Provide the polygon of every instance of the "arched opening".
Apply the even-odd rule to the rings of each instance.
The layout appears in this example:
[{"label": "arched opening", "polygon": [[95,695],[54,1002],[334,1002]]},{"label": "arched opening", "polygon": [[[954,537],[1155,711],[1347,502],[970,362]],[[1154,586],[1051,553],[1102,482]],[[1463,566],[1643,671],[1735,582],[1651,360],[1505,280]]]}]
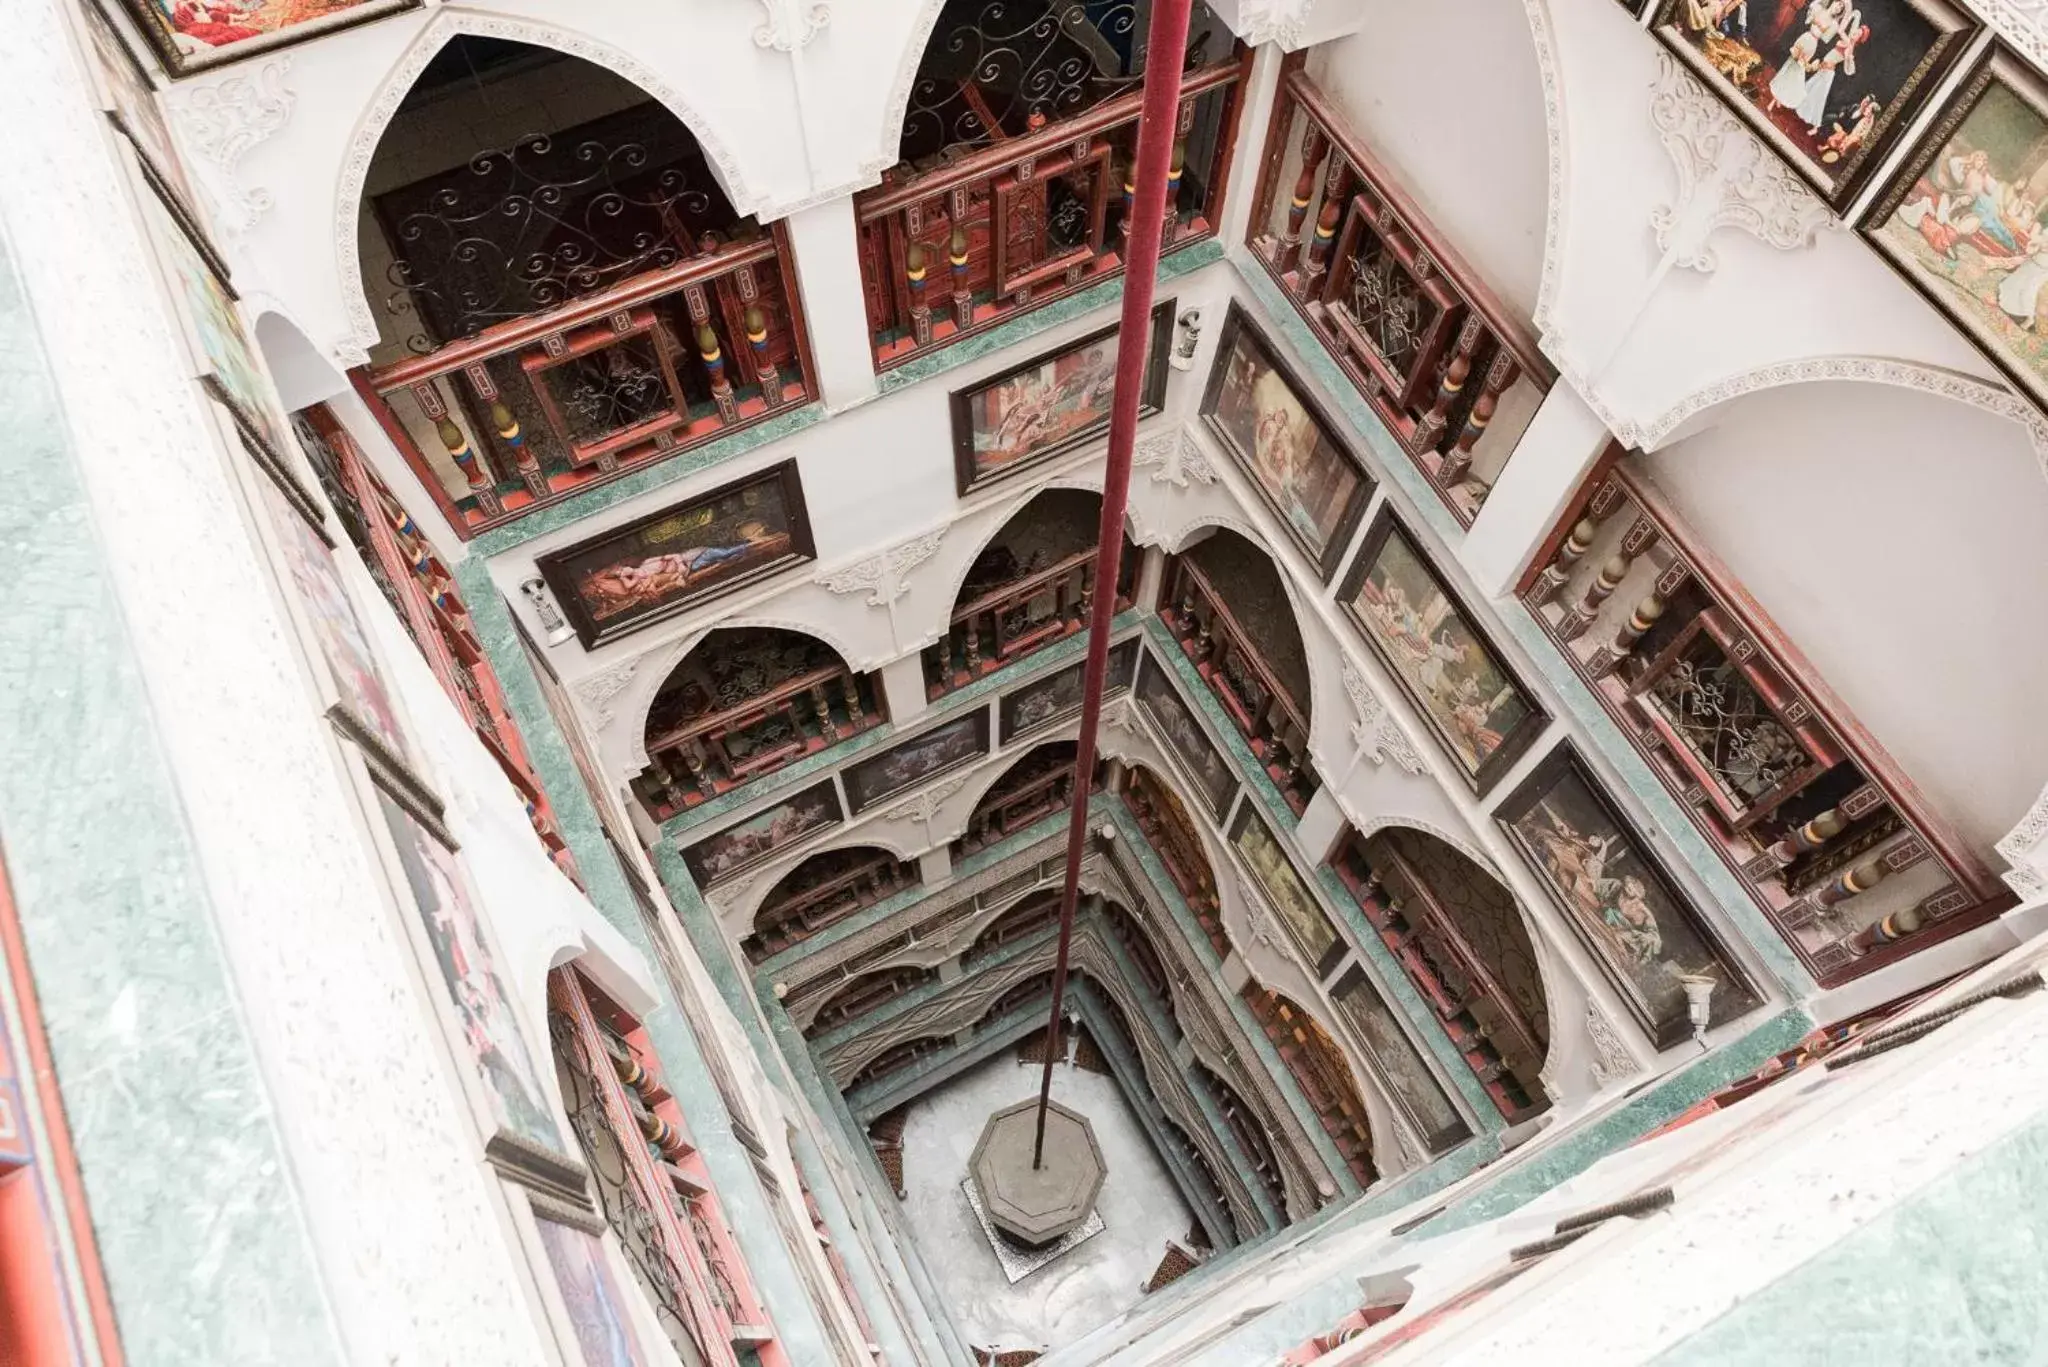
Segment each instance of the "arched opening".
[{"label": "arched opening", "polygon": [[[1055,741],[1036,746],[1013,763],[984,794],[971,813],[966,832],[951,845],[952,857],[958,861],[1055,814],[1067,810],[1076,797],[1073,771],[1077,747],[1074,741]],[[1107,762],[1098,762],[1094,788],[1099,789]]]},{"label": "arched opening", "polygon": [[1138,978],[1133,987],[1141,988],[1154,999],[1163,1015],[1170,1021],[1176,1020],[1171,987],[1172,980],[1166,965],[1149,932],[1130,911],[1114,901],[1104,901],[1099,911],[1111,937],[1129,960]]},{"label": "arched opening", "polygon": [[[1125,208],[1123,190],[1133,166],[1151,0],[1081,6],[1050,0],[947,0],[924,47],[903,114],[897,164],[856,201],[876,360],[886,367],[930,346],[945,344],[1120,270]],[[1170,246],[1207,237],[1227,167],[1242,69],[1231,33],[1204,4],[1196,3],[1182,61],[1186,74],[1176,150]]]},{"label": "arched opening", "polygon": [[1269,776],[1298,815],[1320,786],[1308,756],[1311,715],[1310,669],[1300,630],[1278,571],[1267,553],[1235,532],[1220,528],[1170,561],[1162,592],[1161,615]]},{"label": "arched opening", "polygon": [[844,1091],[850,1094],[865,1086],[909,1067],[923,1059],[944,1052],[952,1043],[944,1036],[928,1036],[897,1043],[881,1052],[850,1079]]},{"label": "arched opening", "polygon": [[1284,1182],[1273,1145],[1256,1112],[1250,1109],[1232,1085],[1198,1060],[1190,1070],[1190,1077],[1206,1095],[1249,1165],[1251,1175],[1266,1194],[1283,1223],[1287,1221]]},{"label": "arched opening", "polygon": [[799,943],[851,915],[921,881],[921,871],[916,861],[903,861],[881,847],[863,846],[821,852],[800,862],[772,888],[756,913],[753,933],[742,941],[742,949],[751,963],[758,963]]},{"label": "arched opening", "polygon": [[1231,1224],[1231,1231],[1237,1241],[1242,1242],[1258,1231],[1245,1229],[1228,1199],[1227,1192],[1209,1159],[1179,1124],[1170,1118],[1162,1118],[1161,1125],[1174,1154],[1196,1177],[1214,1209],[1224,1214]]},{"label": "arched opening", "polygon": [[1232,952],[1224,929],[1213,872],[1195,822],[1171,785],[1146,766],[1133,764],[1127,770],[1123,790],[1128,807],[1220,959]]},{"label": "arched opening", "polygon": [[978,1018],[975,1028],[977,1032],[995,1024],[1011,1013],[1049,997],[1054,971],[1048,970],[1025,977],[1001,993]]},{"label": "arched opening", "polygon": [[1241,995],[1336,1146],[1347,1167],[1361,1188],[1369,1186],[1377,1177],[1367,1112],[1352,1069],[1342,1050],[1318,1022],[1287,997],[1248,981]]},{"label": "arched opening", "polygon": [[802,633],[776,628],[735,627],[711,631],[675,666],[656,694],[645,723],[644,742],[650,765],[634,782],[634,791],[659,822],[866,730],[884,720],[874,679],[854,673],[828,644]]},{"label": "arched opening", "polygon": [[824,1000],[804,1032],[807,1037],[816,1035],[876,1009],[890,1001],[938,979],[937,969],[916,965],[901,965],[856,976]]},{"label": "arched opening", "polygon": [[986,926],[962,956],[963,967],[973,967],[1003,946],[1029,936],[1058,921],[1061,894],[1057,891],[1049,891],[1025,897]]},{"label": "arched opening", "polygon": [[380,328],[367,387],[381,399],[387,424],[457,528],[480,529],[803,400],[807,393],[795,293],[781,234],[735,212],[691,130],[638,86],[594,63],[519,41],[464,34],[453,37],[427,63],[387,124],[367,172],[357,229],[360,270]]},{"label": "arched opening", "polygon": [[[957,595],[946,639],[924,651],[923,660],[928,696],[934,699],[1085,629],[1094,590],[1094,560],[1101,509],[1100,495],[1084,490],[1053,489],[1039,494],[1002,526],[973,562]],[[1140,558],[1127,533],[1115,592],[1118,611],[1128,606]]]},{"label": "arched opening", "polygon": [[1503,1115],[1513,1123],[1537,1114],[1550,1104],[1539,1077],[1549,1049],[1550,1019],[1537,954],[1515,897],[1504,885],[1444,840],[1411,828],[1391,825],[1362,840],[1350,833],[1332,861],[1336,871],[1372,924],[1400,946],[1396,957]]}]

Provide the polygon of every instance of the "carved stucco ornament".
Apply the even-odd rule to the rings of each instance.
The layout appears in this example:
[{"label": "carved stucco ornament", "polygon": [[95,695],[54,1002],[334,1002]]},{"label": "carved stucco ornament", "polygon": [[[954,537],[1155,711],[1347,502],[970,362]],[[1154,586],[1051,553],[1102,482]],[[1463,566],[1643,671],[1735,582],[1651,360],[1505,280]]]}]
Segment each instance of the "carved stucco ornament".
[{"label": "carved stucco ornament", "polygon": [[1780,251],[1809,247],[1835,218],[1824,203],[1669,53],[1659,53],[1659,75],[1651,99],[1651,120],[1674,164],[1678,183],[1675,203],[1652,209],[1650,220],[1658,247],[1674,266],[1707,274],[1716,269],[1719,262],[1707,239],[1722,228],[1735,228]]},{"label": "carved stucco ornament", "polygon": [[1360,754],[1379,764],[1390,760],[1405,772],[1418,775],[1424,773],[1425,763],[1405,731],[1360,672],[1347,659],[1342,674],[1344,687],[1359,715],[1351,728],[1351,737]]},{"label": "carved stucco ornament", "polygon": [[285,82],[291,66],[290,56],[278,56],[224,78],[184,89],[166,102],[180,142],[201,165],[219,211],[219,228],[236,236],[249,231],[276,203],[266,187],[244,185],[238,173],[243,158],[289,123],[296,104],[296,94]]},{"label": "carved stucco ornament", "polygon": [[1151,469],[1150,479],[1156,483],[1169,483],[1185,489],[1191,482],[1207,486],[1215,481],[1215,470],[1185,425],[1142,437],[1134,446],[1133,467]]},{"label": "carved stucco ornament", "polygon": [[768,17],[765,22],[755,29],[753,37],[757,46],[788,52],[803,49],[830,21],[830,11],[824,0],[761,0]]},{"label": "carved stucco ornament", "polygon": [[614,715],[611,705],[614,699],[629,686],[638,671],[641,659],[635,658],[620,663],[592,676],[576,681],[574,688],[578,698],[589,707],[596,727],[601,730],[612,722]]},{"label": "carved stucco ornament", "polygon": [[1585,1020],[1588,1038],[1593,1051],[1591,1070],[1596,1087],[1603,1088],[1614,1082],[1639,1074],[1644,1070],[1627,1046],[1616,1026],[1589,1000],[1586,1005]]},{"label": "carved stucco ornament", "polygon": [[892,644],[901,649],[895,605],[910,589],[909,575],[937,552],[949,528],[942,525],[855,562],[818,572],[813,581],[837,596],[866,591],[866,606],[885,610],[889,618]]}]

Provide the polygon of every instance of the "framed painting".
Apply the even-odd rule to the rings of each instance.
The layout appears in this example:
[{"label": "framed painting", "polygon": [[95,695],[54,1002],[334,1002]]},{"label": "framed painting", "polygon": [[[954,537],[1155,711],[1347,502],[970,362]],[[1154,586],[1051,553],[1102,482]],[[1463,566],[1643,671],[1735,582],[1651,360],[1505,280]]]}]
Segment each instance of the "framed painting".
[{"label": "framed painting", "polygon": [[630,1304],[608,1261],[605,1247],[599,1234],[572,1223],[561,1222],[539,1203],[535,1203],[536,1229],[583,1367],[648,1367],[651,1362],[634,1327]]},{"label": "framed painting", "polygon": [[1202,418],[1325,579],[1334,573],[1375,485],[1371,477],[1337,435],[1337,428],[1237,302],[1232,301],[1201,408]]},{"label": "framed painting", "polygon": [[1975,343],[2040,407],[2048,408],[2048,305],[2048,107],[2048,81],[2003,46],[1995,46],[1944,107],[1875,202],[1860,228],[1865,239]]},{"label": "framed painting", "polygon": [[1431,1154],[1443,1152],[1469,1137],[1472,1132],[1377,988],[1360,967],[1354,966],[1343,975],[1332,993],[1333,1002],[1376,1064],[1405,1115]]},{"label": "framed painting", "polygon": [[168,73],[176,78],[349,26],[420,7],[424,0],[119,0],[143,30]]},{"label": "framed painting", "polygon": [[485,1120],[487,1158],[509,1177],[579,1204],[586,1202],[586,1170],[566,1155],[563,1135],[552,1112],[536,1059],[524,1038],[501,969],[497,948],[455,855],[380,788],[379,804],[390,838],[441,988],[451,1046],[465,1063],[464,1078]]},{"label": "framed painting", "polygon": [[1686,1039],[1691,1031],[1682,979],[1703,974],[1717,981],[1711,1004],[1715,1025],[1742,1014],[1758,1004],[1758,996],[1685,897],[1649,853],[1648,846],[1615,807],[1569,744],[1562,744],[1529,775],[1496,810],[1495,817],[1594,956],[1641,1025],[1661,1049]]},{"label": "framed painting", "polygon": [[979,705],[968,712],[881,753],[848,767],[843,773],[849,807],[854,814],[915,787],[940,774],[990,752],[990,730],[988,708]]},{"label": "framed painting", "polygon": [[1968,9],[1948,0],[1659,0],[1651,26],[1659,39],[1748,124],[1839,213],[1849,205],[1967,46],[1979,25]]},{"label": "framed painting", "polygon": [[1251,800],[1242,805],[1230,832],[1230,841],[1263,892],[1268,903],[1319,980],[1347,952],[1339,934]]},{"label": "framed painting", "polygon": [[1539,735],[1549,719],[1533,695],[1515,678],[1391,509],[1385,509],[1368,533],[1339,597],[1345,609],[1477,793],[1484,794]]},{"label": "framed painting", "polygon": [[796,462],[787,461],[568,548],[538,556],[536,564],[586,648],[602,644],[813,557],[814,547]]},{"label": "framed painting", "polygon": [[1180,767],[1184,778],[1192,783],[1217,823],[1223,822],[1238,788],[1237,774],[1158,661],[1147,651],[1141,659],[1134,697]]},{"label": "framed painting", "polygon": [[200,201],[188,179],[151,79],[110,16],[90,2],[79,7],[86,32],[86,51],[100,105],[135,150],[142,175],[194,247],[225,286],[232,274],[210,236],[198,207]]},{"label": "framed painting", "polygon": [[684,862],[700,888],[709,888],[721,880],[765,860],[783,848],[843,820],[839,798],[832,782],[828,779],[700,841],[681,852]]},{"label": "framed painting", "polygon": [[[1119,329],[1113,325],[950,395],[958,493],[962,496],[1055,458],[1107,434],[1120,346]],[[1151,314],[1146,371],[1139,412],[1141,417],[1160,412],[1164,399],[1174,300],[1159,303]]]},{"label": "framed painting", "polygon": [[[1020,686],[1004,696],[998,707],[998,733],[1002,745],[1078,714],[1082,707],[1085,659],[1056,672]],[[1105,699],[1129,689],[1133,666],[1138,654],[1138,641],[1135,637],[1113,644],[1107,654],[1104,695]]]}]

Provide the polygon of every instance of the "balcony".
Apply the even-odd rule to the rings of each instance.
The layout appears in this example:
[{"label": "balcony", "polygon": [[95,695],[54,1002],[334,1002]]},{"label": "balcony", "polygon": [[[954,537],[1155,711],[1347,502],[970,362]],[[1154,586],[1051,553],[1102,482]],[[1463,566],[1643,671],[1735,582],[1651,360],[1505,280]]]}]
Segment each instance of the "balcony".
[{"label": "balcony", "polygon": [[1821,983],[1835,986],[1986,921],[2011,900],[1775,625],[1668,508],[1657,490],[1622,461],[1589,480],[1518,589],[1523,602],[1628,736],[1651,769]]},{"label": "balcony", "polygon": [[[1350,832],[1331,860],[1339,879],[1437,1019],[1503,1117],[1512,1125],[1539,1113],[1549,1104],[1539,1078],[1548,1050],[1548,1018],[1533,950],[1510,896],[1445,845],[1419,833],[1390,828],[1367,841]],[[1458,871],[1445,878],[1446,865]]]},{"label": "balcony", "polygon": [[[956,2],[946,6],[928,43],[905,117],[899,163],[854,200],[875,367],[885,370],[1122,272],[1130,171],[1135,154],[1145,56],[1132,36],[1144,32],[1149,3],[1077,8],[1030,0],[997,6]],[[1185,54],[1166,251],[1213,236],[1233,149],[1241,86],[1250,63],[1220,22],[1197,3]]]},{"label": "balcony", "polygon": [[1193,819],[1173,789],[1144,766],[1132,766],[1125,780],[1124,799],[1146,841],[1151,845],[1220,961],[1233,951],[1224,929],[1213,873]]},{"label": "balcony", "polygon": [[863,846],[823,852],[799,863],[768,894],[756,915],[753,932],[740,945],[750,963],[758,964],[870,906],[922,881],[918,864],[901,860],[880,847]]},{"label": "balcony", "polygon": [[1301,1090],[1301,1094],[1336,1147],[1346,1167],[1361,1188],[1369,1187],[1377,1178],[1366,1109],[1349,1064],[1341,1048],[1315,1020],[1285,996],[1248,980],[1239,994]]},{"label": "balcony", "polygon": [[[1075,798],[1075,742],[1057,741],[1036,747],[1012,765],[981,799],[971,814],[966,832],[951,845],[952,859],[961,860],[1069,807]],[[1103,766],[1098,762],[1095,787],[1100,788]]]},{"label": "balcony", "polygon": [[[598,66],[522,44],[465,36],[449,43],[406,96],[374,156],[358,230],[364,279],[383,283],[383,338],[354,382],[459,534],[468,537],[774,415],[811,397],[798,294],[784,232],[735,213],[692,136],[666,108]],[[553,128],[546,116],[569,86],[608,114]]]},{"label": "balcony", "polygon": [[1309,759],[1308,667],[1289,601],[1269,560],[1235,533],[1220,531],[1168,564],[1159,614],[1293,812],[1300,816],[1320,785]]},{"label": "balcony", "polygon": [[[1095,530],[1100,518],[1100,496],[1083,491],[1051,490],[1032,500],[1003,527],[973,563],[958,594],[945,639],[922,652],[928,698],[935,699],[1086,629],[1094,592]],[[1127,608],[1140,557],[1126,538],[1117,589],[1116,610]]]},{"label": "balcony", "polygon": [[712,632],[680,663],[658,691],[647,721],[644,742],[650,764],[634,782],[635,793],[658,823],[882,723],[874,681],[849,669],[828,645],[800,633],[770,628],[731,628]]},{"label": "balcony", "polygon": [[1253,252],[1461,524],[1469,526],[1521,433],[1556,376],[1527,330],[1447,242],[1362,142],[1350,135],[1330,103],[1304,72],[1297,55],[1282,78],[1250,229]]}]

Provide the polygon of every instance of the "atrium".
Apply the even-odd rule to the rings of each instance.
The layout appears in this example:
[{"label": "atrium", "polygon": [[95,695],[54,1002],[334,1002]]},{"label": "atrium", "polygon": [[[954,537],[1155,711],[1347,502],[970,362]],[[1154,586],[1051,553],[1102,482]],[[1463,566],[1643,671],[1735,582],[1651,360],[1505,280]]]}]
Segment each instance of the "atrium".
[{"label": "atrium", "polygon": [[2048,648],[2024,640],[2048,591],[2048,10],[2019,0],[15,0],[0,79],[0,577],[0,1363],[7,1367],[1216,1367],[2032,1363],[2048,1343]]}]

